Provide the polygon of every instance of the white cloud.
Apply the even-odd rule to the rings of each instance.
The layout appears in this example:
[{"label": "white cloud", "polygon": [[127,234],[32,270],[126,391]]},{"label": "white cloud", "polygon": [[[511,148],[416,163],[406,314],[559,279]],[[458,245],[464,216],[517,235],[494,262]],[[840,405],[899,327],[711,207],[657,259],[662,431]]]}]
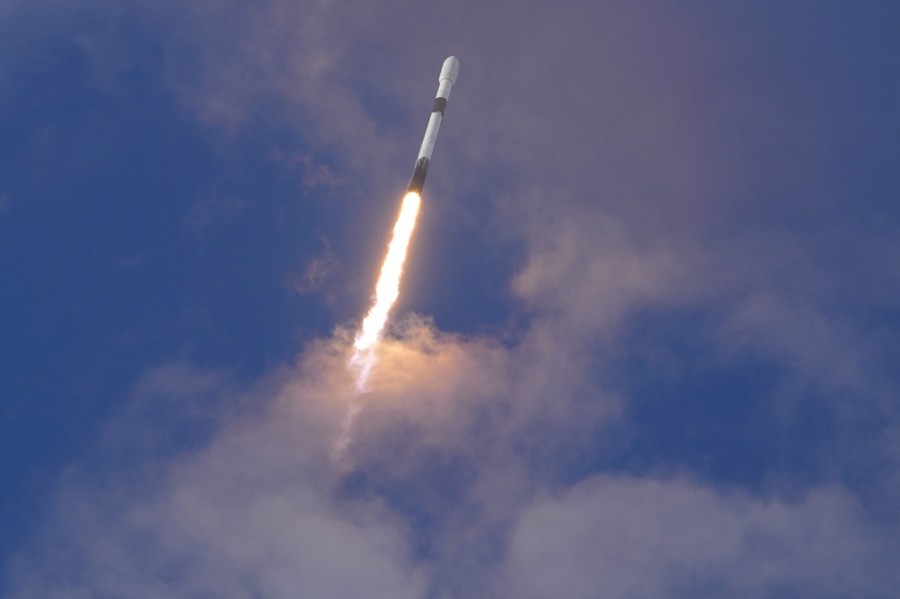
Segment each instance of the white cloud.
[{"label": "white cloud", "polygon": [[583,402],[585,373],[568,368],[564,376],[540,348],[541,335],[514,347],[438,332],[428,322],[411,317],[396,328],[399,338],[388,340],[345,460],[335,463],[330,452],[353,389],[345,364],[349,335],[345,331],[310,345],[298,363],[241,392],[221,376],[169,365],[144,378],[122,416],[112,422],[94,460],[72,469],[60,484],[55,511],[38,537],[11,562],[12,597],[297,596],[350,597],[540,597],[747,596],[784,592],[792,596],[839,596],[883,593],[894,580],[887,564],[891,541],[872,527],[857,499],[839,486],[812,486],[793,498],[763,497],[680,478],[598,475],[570,487],[556,481],[561,462],[591,444],[589,435],[616,413],[616,400],[603,401],[597,389]]},{"label": "white cloud", "polygon": [[738,493],[721,492],[683,479],[657,480],[650,478],[600,476],[585,481],[556,497],[544,498],[523,511],[511,537],[505,572],[506,579],[499,596],[591,598],[728,596],[733,597],[790,596],[808,597],[887,596],[895,575],[885,563],[871,560],[877,541],[862,523],[860,509],[853,498],[838,488],[815,488],[797,502],[757,498]]},{"label": "white cloud", "polygon": [[[215,392],[219,411],[228,411],[217,377],[169,367],[148,376],[131,402],[131,408],[112,423],[98,454],[105,460],[123,448],[130,454],[116,465],[98,470],[96,462],[70,469],[59,486],[55,511],[30,551],[24,551],[11,563],[12,597],[189,597],[206,596],[229,597],[421,597],[425,582],[422,569],[410,560],[401,522],[375,501],[335,503],[335,478],[328,452],[344,403],[317,375],[277,377],[251,396],[264,404],[218,425],[210,441],[193,450],[185,450],[185,432],[192,432],[192,421],[209,415],[208,411],[189,408],[161,423],[145,411],[147,398],[169,397],[169,406],[196,404],[204,392]],[[236,404],[248,406],[244,395]],[[143,429],[156,428],[149,437]]]}]

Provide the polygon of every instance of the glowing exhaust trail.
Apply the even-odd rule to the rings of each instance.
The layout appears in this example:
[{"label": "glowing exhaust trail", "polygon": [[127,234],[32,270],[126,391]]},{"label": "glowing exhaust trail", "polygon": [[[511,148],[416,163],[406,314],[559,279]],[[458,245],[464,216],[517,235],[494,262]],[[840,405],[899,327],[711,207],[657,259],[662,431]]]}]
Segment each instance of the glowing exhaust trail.
[{"label": "glowing exhaust trail", "polygon": [[361,393],[367,390],[368,377],[377,359],[374,350],[383,333],[391,309],[399,295],[399,288],[410,240],[415,227],[421,201],[419,193],[411,190],[404,197],[400,213],[393,230],[393,234],[376,286],[374,303],[363,321],[354,341],[354,353],[351,359],[351,364],[357,373],[356,384],[357,391]]}]

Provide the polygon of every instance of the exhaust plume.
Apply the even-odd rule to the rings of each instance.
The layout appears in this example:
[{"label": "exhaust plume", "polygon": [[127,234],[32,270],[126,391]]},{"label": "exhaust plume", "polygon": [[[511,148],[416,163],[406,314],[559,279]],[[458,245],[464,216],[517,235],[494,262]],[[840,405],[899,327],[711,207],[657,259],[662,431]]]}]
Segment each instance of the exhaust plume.
[{"label": "exhaust plume", "polygon": [[390,311],[399,296],[399,288],[409,243],[414,230],[421,201],[420,196],[416,191],[410,191],[404,197],[399,217],[394,226],[393,233],[375,290],[374,301],[355,337],[354,344],[354,352],[348,363],[355,374],[355,384],[358,394],[368,391],[368,379],[377,361],[376,347],[383,334]]}]

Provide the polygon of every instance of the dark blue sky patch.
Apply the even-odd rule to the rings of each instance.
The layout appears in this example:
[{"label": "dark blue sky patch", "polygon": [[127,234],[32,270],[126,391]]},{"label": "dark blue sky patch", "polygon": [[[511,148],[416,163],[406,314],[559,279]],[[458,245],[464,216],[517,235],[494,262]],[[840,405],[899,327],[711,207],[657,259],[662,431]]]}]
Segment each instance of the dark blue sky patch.
[{"label": "dark blue sky patch", "polygon": [[0,394],[5,400],[0,438],[0,473],[8,490],[0,498],[4,513],[17,513],[0,536],[0,551],[14,546],[34,513],[24,498],[25,485],[43,486],[65,456],[86,450],[111,407],[122,401],[141,374],[176,355],[207,368],[234,368],[234,375],[254,378],[298,351],[298,336],[327,333],[333,324],[328,310],[318,298],[299,298],[285,283],[285,273],[322,245],[318,232],[331,230],[323,203],[303,198],[303,164],[289,170],[272,159],[273,148],[299,155],[305,151],[301,137],[259,122],[227,148],[215,133],[188,119],[163,82],[161,49],[138,27],[112,33],[128,67],[112,82],[97,83],[89,57],[66,37],[53,39],[34,56],[22,55],[14,88],[4,99],[4,118],[0,123],[0,188],[8,207],[0,221],[0,268],[3,290],[0,308],[6,316],[0,353],[4,366]]},{"label": "dark blue sky patch", "polygon": [[[21,485],[45,483],[27,480],[48,475],[45,468],[89,443],[103,414],[124,395],[148,362],[169,357],[174,346],[148,339],[145,327],[156,327],[177,273],[163,272],[159,280],[134,274],[170,246],[184,200],[204,184],[212,162],[203,133],[181,119],[170,96],[154,81],[152,69],[139,78],[126,77],[114,96],[92,85],[88,60],[76,45],[56,39],[34,56],[22,54],[20,68],[29,74],[18,79],[0,127],[0,185],[9,202],[9,211],[0,222],[0,258],[4,292],[0,298],[0,308],[7,316],[0,351],[5,366],[0,391],[5,399],[2,441],[2,476],[9,492],[2,494],[3,512],[18,514],[4,529],[0,545],[4,550],[15,542],[32,513],[15,490]],[[144,59],[155,51],[137,39],[122,51]]]},{"label": "dark blue sky patch", "polygon": [[837,425],[833,397],[799,380],[784,365],[748,351],[723,355],[709,334],[707,313],[694,311],[645,313],[634,320],[628,334],[622,340],[622,359],[602,368],[607,385],[630,398],[620,420],[597,432],[596,446],[586,452],[581,475],[577,467],[571,471],[576,479],[590,472],[610,470],[633,474],[660,473],[687,473],[701,479],[761,492],[791,493],[833,479],[840,460],[836,446]]}]

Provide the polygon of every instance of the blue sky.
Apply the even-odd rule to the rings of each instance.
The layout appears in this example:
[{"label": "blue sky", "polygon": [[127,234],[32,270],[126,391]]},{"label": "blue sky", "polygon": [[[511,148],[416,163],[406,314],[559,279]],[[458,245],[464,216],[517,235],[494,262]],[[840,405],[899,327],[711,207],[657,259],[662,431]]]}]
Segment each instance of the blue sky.
[{"label": "blue sky", "polygon": [[[9,597],[683,597],[889,597],[899,583],[894,566],[900,545],[900,311],[900,157],[899,10],[892,4],[659,2],[393,2],[377,6],[355,1],[23,2],[0,2],[0,356],[0,589]],[[330,451],[354,392],[345,361],[352,332],[367,307],[384,247],[424,129],[442,60],[452,53],[463,63],[432,164],[399,304],[348,453],[337,461]]]}]

